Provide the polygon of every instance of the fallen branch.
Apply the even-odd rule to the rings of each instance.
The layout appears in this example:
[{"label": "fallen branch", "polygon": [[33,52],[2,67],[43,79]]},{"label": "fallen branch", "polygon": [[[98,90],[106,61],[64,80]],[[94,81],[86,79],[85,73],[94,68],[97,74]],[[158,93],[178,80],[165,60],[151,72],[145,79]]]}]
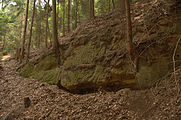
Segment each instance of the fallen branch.
[{"label": "fallen branch", "polygon": [[177,42],[174,50],[173,56],[172,60],[173,58],[173,63],[174,77],[176,85],[178,88],[178,94],[180,91],[178,81],[176,75],[176,64],[175,57],[178,46],[179,43],[181,39],[181,37],[180,37]]}]

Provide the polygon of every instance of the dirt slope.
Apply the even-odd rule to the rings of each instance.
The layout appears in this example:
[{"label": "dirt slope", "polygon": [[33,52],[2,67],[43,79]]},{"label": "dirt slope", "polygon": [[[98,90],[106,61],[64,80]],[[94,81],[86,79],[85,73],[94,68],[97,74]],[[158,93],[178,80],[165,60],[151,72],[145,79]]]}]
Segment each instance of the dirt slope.
[{"label": "dirt slope", "polygon": [[[181,120],[181,74],[180,59],[181,48],[179,43],[179,47],[175,56],[177,65],[175,74],[171,71],[161,77],[155,87],[145,90],[131,90],[128,88],[120,90],[116,92],[107,92],[101,89],[96,93],[86,94],[82,95],[74,94],[58,89],[57,85],[52,85],[32,79],[32,74],[27,74],[30,79],[20,77],[18,72],[15,72],[15,61],[3,62],[0,66],[0,119],[13,120],[75,120],[103,120],[101,119],[116,120],[118,119],[123,120],[127,119],[130,120]],[[66,83],[68,79],[64,73],[71,75],[75,73],[69,82],[80,82],[80,78],[85,81],[91,78],[88,76],[93,76],[95,80],[102,80],[104,74],[108,74],[122,82],[123,78],[127,80],[131,77],[127,73],[134,72],[128,60],[126,42],[124,24],[125,19],[121,12],[115,10],[111,13],[97,18],[97,19],[84,23],[71,34],[61,39],[63,43],[62,47],[63,51],[63,58],[61,58],[64,63],[62,77]],[[144,65],[140,65],[139,72],[143,75],[143,79],[152,80],[154,76],[158,76],[163,71],[167,69],[167,67],[156,67],[160,65],[168,66],[170,70],[173,70],[172,57],[175,46],[181,34],[181,30],[179,18],[180,11],[180,5],[178,0],[174,0],[179,4],[173,5],[176,7],[168,7],[172,6],[173,0],[169,6],[166,2],[170,0],[141,0],[132,5],[133,10],[133,22],[134,44],[137,46],[135,51],[143,55],[140,64],[144,62]],[[55,57],[49,56],[42,60],[44,62],[41,62],[37,53],[36,63],[32,62],[30,71],[35,70],[33,74],[39,79],[49,82],[56,82],[57,68]],[[29,97],[31,101],[31,106],[28,108],[24,108],[24,98]],[[161,56],[163,58],[168,57],[169,63],[164,59],[157,59]],[[126,70],[126,76],[119,71],[121,70]],[[177,16],[177,17],[171,16],[174,10]],[[77,87],[71,85],[70,89],[77,89]],[[34,73],[38,71],[42,74]],[[112,87],[116,87],[114,83]],[[85,57],[87,53],[89,56]],[[30,72],[25,70],[26,73]]]},{"label": "dirt slope", "polygon": [[[109,120],[126,119],[131,120],[161,120],[165,119],[170,120],[181,120],[181,92],[177,93],[178,88],[177,88],[174,80],[172,77],[168,77],[160,83],[157,87],[148,90],[130,91],[129,89],[125,89],[115,92],[110,92],[100,91],[96,93],[81,95],[72,94],[61,90],[56,87],[58,86],[50,85],[45,83],[37,82],[36,80],[23,78],[19,76],[12,67],[15,63],[13,61],[2,63],[3,69],[0,80],[0,120],[3,120],[3,118],[13,118],[7,120],[16,120],[14,119],[23,120],[72,120],[76,119],[83,120],[100,120],[104,119]],[[31,106],[28,108],[24,108],[24,97],[29,97],[31,101]],[[176,73],[178,81],[181,86],[181,74],[180,76],[181,69],[178,69]]]}]

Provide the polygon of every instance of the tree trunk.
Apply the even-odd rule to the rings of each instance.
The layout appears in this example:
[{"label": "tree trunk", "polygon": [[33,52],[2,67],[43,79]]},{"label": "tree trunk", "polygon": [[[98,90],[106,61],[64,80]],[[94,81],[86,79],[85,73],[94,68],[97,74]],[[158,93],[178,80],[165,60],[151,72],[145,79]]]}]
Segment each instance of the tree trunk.
[{"label": "tree trunk", "polygon": [[25,44],[26,32],[27,24],[28,14],[29,4],[29,0],[27,0],[26,12],[25,21],[24,29],[22,43],[21,52],[21,56],[20,60],[22,61],[24,57],[24,52]]},{"label": "tree trunk", "polygon": [[48,37],[48,27],[49,23],[48,25],[49,12],[49,1],[51,0],[48,0],[48,1],[46,9],[46,25],[45,38],[45,45],[47,49],[48,45],[48,39],[47,41]]},{"label": "tree trunk", "polygon": [[[19,47],[19,42],[17,38],[15,37],[16,48],[15,49],[16,53],[15,54],[15,59],[18,60],[19,58],[19,49],[20,45]],[[20,34],[20,36],[21,36],[21,35]]]},{"label": "tree trunk", "polygon": [[77,27],[77,22],[78,24],[77,18],[78,20],[78,0],[75,0],[76,5],[75,8],[76,6],[75,15],[75,30]]},{"label": "tree trunk", "polygon": [[94,0],[90,0],[90,19],[93,19],[95,17],[94,8]]},{"label": "tree trunk", "polygon": [[50,30],[49,25],[48,26],[48,31],[50,43],[50,46],[51,48],[53,43],[52,42],[52,34]]},{"label": "tree trunk", "polygon": [[38,36],[38,48],[40,48],[41,42],[41,38],[42,40],[41,35],[41,31],[42,33],[41,28],[41,23],[42,19],[41,14],[42,16],[42,12],[41,8],[42,10],[41,4],[41,0],[39,0],[39,9],[40,13],[38,19],[39,17],[38,22],[38,27],[37,25],[38,29],[38,32],[37,30]]},{"label": "tree trunk", "polygon": [[32,38],[32,31],[34,20],[35,11],[36,7],[35,9],[36,4],[36,0],[34,0],[33,8],[32,19],[31,23],[30,32],[28,44],[28,49],[27,53],[26,64],[28,62],[30,54],[31,38]]},{"label": "tree trunk", "polygon": [[106,1],[104,0],[102,0],[101,10],[101,14],[104,14],[106,10]]},{"label": "tree trunk", "polygon": [[112,0],[113,9],[115,9],[115,4],[114,0]]},{"label": "tree trunk", "polygon": [[[125,9],[125,2],[127,1],[123,0],[117,0],[119,1],[119,5],[117,6],[122,10],[120,11],[125,12],[126,7]],[[129,1],[128,0],[128,2],[129,2]]]},{"label": "tree trunk", "polygon": [[111,9],[111,2],[112,1],[108,0],[108,10],[110,13]]},{"label": "tree trunk", "polygon": [[53,14],[53,21],[52,19],[53,27],[53,38],[54,42],[52,43],[54,43],[53,48],[55,52],[56,58],[57,56],[58,65],[60,65],[60,61],[59,48],[58,36],[57,31],[57,27],[56,23],[57,25],[56,18],[56,0],[52,0]]},{"label": "tree trunk", "polygon": [[19,48],[17,46],[16,50],[15,59],[18,60],[19,58]]},{"label": "tree trunk", "polygon": [[2,0],[2,10],[4,6],[3,5],[4,0]]},{"label": "tree trunk", "polygon": [[71,0],[68,0],[68,26],[67,30],[68,28],[68,34],[70,31],[70,18],[71,6]]},{"label": "tree trunk", "polygon": [[[63,32],[62,31],[62,18],[61,9],[59,11],[60,16],[59,19],[59,33]],[[59,7],[61,8],[61,0],[60,0]]]},{"label": "tree trunk", "polygon": [[[59,10],[60,0],[58,0],[57,13],[57,26],[59,26]],[[61,28],[57,27],[57,32],[59,35],[59,29]]]},{"label": "tree trunk", "polygon": [[65,36],[65,0],[63,0],[63,17],[62,21],[63,27],[62,28],[63,36]]},{"label": "tree trunk", "polygon": [[132,58],[132,51],[133,47],[132,42],[132,26],[131,19],[130,6],[129,0],[125,0],[126,11],[126,15],[127,27],[127,37],[129,45],[128,43],[128,49],[130,53],[130,54]]},{"label": "tree trunk", "polygon": [[3,52],[6,46],[6,36],[4,34],[3,43],[2,50]]}]

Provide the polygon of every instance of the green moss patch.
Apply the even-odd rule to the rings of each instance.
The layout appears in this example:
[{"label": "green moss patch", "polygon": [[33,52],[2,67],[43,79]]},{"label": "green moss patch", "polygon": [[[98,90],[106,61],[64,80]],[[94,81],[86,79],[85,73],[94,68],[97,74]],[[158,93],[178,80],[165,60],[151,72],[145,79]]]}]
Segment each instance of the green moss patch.
[{"label": "green moss patch", "polygon": [[79,83],[83,83],[89,81],[89,80],[92,76],[94,72],[94,70],[82,70],[70,71],[66,71],[63,70],[62,74],[61,72],[62,79],[61,77],[61,82],[62,86],[66,87],[81,84]]},{"label": "green moss patch", "polygon": [[41,62],[36,65],[35,66],[35,71],[43,71],[50,70],[57,67],[57,59],[52,55],[45,57]]},{"label": "green moss patch", "polygon": [[20,73],[20,75],[27,78],[31,76],[32,72],[34,72],[34,65],[31,63],[27,63],[29,64],[26,64],[23,68]]},{"label": "green moss patch", "polygon": [[73,86],[85,83],[91,83],[95,84],[101,82],[103,82],[104,78],[103,80],[103,67],[98,65],[97,67],[92,69],[86,70],[81,70],[69,71],[63,70],[61,74],[62,77],[61,82],[62,86],[67,87],[69,86]]},{"label": "green moss patch", "polygon": [[[87,64],[92,63],[96,56],[99,55],[104,54],[105,50],[105,49],[99,47],[101,46],[99,46],[96,48],[95,46],[91,46],[90,42],[89,44],[88,44],[84,46],[80,46],[74,49],[73,54],[72,56],[68,57],[64,64],[65,68],[66,67],[74,66],[82,64]],[[66,54],[68,54],[67,52]]]},{"label": "green moss patch", "polygon": [[50,70],[45,71],[41,71],[37,73],[38,72],[34,72],[31,74],[32,78],[36,79],[42,82],[46,82],[50,84],[56,84],[57,83],[58,69],[59,68],[55,68]]},{"label": "green moss patch", "polygon": [[21,70],[20,75],[27,78],[31,77],[32,78],[36,79],[40,81],[49,83],[50,84],[56,84],[57,80],[58,71],[57,62],[56,58],[52,55],[45,57],[41,62],[36,65],[34,65],[31,63],[29,63]]}]

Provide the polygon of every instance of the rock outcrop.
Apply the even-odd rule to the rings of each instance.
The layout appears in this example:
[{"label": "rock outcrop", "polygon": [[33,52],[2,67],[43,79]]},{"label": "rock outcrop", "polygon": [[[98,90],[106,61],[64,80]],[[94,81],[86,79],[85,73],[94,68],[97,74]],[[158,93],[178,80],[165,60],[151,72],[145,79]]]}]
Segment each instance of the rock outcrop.
[{"label": "rock outcrop", "polygon": [[134,49],[133,58],[131,59],[127,48],[126,27],[125,16],[121,11],[117,10],[84,23],[80,26],[72,33],[60,39],[61,47],[61,57],[62,65],[60,68],[60,72],[59,76],[61,85],[68,90],[72,92],[78,92],[78,93],[97,90],[97,89],[116,90],[123,88],[139,89],[149,87],[155,85],[159,80],[161,78],[168,74],[172,70],[173,56],[177,60],[176,65],[180,65],[181,53],[181,47],[178,47],[175,57],[173,53],[176,44],[181,34],[181,29],[179,21],[179,15],[174,13],[170,13],[170,10],[171,6],[160,0],[147,0],[145,1],[139,1],[132,4],[132,14],[133,36]]}]

